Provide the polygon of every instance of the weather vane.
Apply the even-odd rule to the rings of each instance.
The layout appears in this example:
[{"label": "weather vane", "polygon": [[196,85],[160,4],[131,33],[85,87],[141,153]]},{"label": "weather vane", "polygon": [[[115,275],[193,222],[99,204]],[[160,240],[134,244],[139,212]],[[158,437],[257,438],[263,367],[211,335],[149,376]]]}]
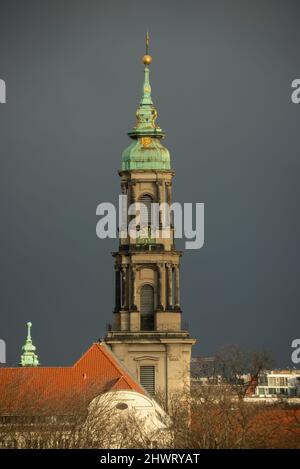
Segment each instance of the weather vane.
[{"label": "weather vane", "polygon": [[151,63],[152,62],[152,58],[149,54],[149,44],[150,36],[149,38],[149,33],[147,30],[146,37],[146,53],[143,57],[143,63],[148,67]]},{"label": "weather vane", "polygon": [[149,33],[147,30],[146,35],[146,55],[149,55],[149,43],[150,37],[149,38]]}]

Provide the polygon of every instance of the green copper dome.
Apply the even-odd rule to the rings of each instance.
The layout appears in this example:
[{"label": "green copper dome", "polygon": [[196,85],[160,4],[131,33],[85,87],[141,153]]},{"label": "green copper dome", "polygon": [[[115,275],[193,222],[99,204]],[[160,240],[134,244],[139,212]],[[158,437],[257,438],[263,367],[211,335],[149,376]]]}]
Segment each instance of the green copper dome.
[{"label": "green copper dome", "polygon": [[142,92],[142,97],[138,108],[136,112],[136,124],[132,131],[127,134],[134,140],[130,146],[125,149],[122,155],[122,171],[138,170],[170,170],[170,155],[168,150],[162,145],[160,141],[165,135],[161,128],[156,123],[157,112],[153,104],[149,76],[150,71],[149,66],[152,60],[148,52],[149,37],[147,33],[146,42],[146,54],[143,58],[143,62],[145,66],[144,71],[144,80]]},{"label": "green copper dome", "polygon": [[170,155],[168,150],[160,143],[159,139],[151,138],[145,146],[144,137],[133,141],[129,147],[125,149],[122,155],[122,170],[139,170],[143,169],[148,170],[154,169],[161,170],[170,170]]}]

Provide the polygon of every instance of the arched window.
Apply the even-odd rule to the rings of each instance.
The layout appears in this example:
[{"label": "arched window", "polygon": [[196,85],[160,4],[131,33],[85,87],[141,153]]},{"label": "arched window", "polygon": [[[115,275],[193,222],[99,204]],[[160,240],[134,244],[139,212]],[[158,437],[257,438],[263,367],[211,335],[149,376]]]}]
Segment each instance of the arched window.
[{"label": "arched window", "polygon": [[151,205],[153,202],[153,200],[151,196],[147,194],[143,194],[145,195],[142,195],[139,201],[141,204],[141,208],[140,212],[141,218],[141,226],[149,226],[151,223]]},{"label": "arched window", "polygon": [[154,290],[151,285],[145,284],[147,285],[142,286],[140,295],[141,311],[141,330],[154,330]]}]

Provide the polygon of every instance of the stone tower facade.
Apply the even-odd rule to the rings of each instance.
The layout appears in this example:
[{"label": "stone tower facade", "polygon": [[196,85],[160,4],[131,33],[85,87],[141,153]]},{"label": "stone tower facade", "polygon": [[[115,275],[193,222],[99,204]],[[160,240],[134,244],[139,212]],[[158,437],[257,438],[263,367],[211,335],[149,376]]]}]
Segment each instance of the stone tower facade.
[{"label": "stone tower facade", "polygon": [[[174,230],[170,222],[169,236],[163,237],[163,210],[158,211],[158,229],[151,233],[151,207],[153,203],[172,205],[172,182],[175,172],[171,169],[169,151],[160,143],[165,134],[156,123],[157,112],[153,105],[149,77],[149,66],[152,60],[148,52],[148,36],[146,43],[146,54],[143,58],[144,68],[144,79],[141,101],[136,113],[136,125],[129,134],[133,142],[122,154],[122,168],[120,172],[122,194],[127,196],[127,205],[136,204],[130,213],[124,235],[120,238],[119,251],[113,254],[115,262],[115,305],[113,325],[107,333],[105,340],[119,359],[152,395],[159,393],[167,397],[174,393],[190,390],[190,368],[191,348],[196,341],[190,337],[188,330],[182,330],[182,313],[180,303],[180,260],[182,253],[176,250],[174,240]],[[135,236],[131,236],[131,231],[126,229],[137,213],[141,218],[135,217]],[[123,233],[125,227],[119,227]]]}]

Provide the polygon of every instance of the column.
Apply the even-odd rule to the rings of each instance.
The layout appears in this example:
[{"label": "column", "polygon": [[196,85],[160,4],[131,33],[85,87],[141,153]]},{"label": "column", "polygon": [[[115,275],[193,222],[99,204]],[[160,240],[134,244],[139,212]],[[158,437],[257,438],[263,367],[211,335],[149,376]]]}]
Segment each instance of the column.
[{"label": "column", "polygon": [[171,264],[167,264],[167,307],[169,310],[172,306],[172,266]]},{"label": "column", "polygon": [[162,277],[162,265],[158,263],[156,273],[157,271],[157,290],[158,294],[157,303],[157,309],[159,310],[163,310],[163,303],[162,296],[163,298]]},{"label": "column", "polygon": [[[161,180],[160,179],[157,183],[158,201],[159,205],[160,204],[164,202],[163,191],[163,181]],[[162,225],[162,212],[160,209],[159,214],[159,224]]]},{"label": "column", "polygon": [[157,179],[156,184],[156,199],[157,203],[160,203],[160,183]]},{"label": "column", "polygon": [[136,201],[136,183],[137,182],[133,181],[131,183],[131,198],[130,203],[135,203]]},{"label": "column", "polygon": [[[159,205],[160,203],[160,183],[157,179],[156,184],[156,201]],[[161,214],[159,210],[159,219],[158,221],[160,227],[161,224]]]},{"label": "column", "polygon": [[131,295],[132,293],[131,309],[132,311],[136,311],[137,310],[136,303],[136,266],[133,266],[132,264],[131,271]]},{"label": "column", "polygon": [[167,194],[167,202],[170,206],[172,202],[172,184],[173,183],[169,182],[167,184],[166,182]]},{"label": "column", "polygon": [[161,201],[163,204],[166,200],[165,199],[165,180],[162,180],[161,183]]},{"label": "column", "polygon": [[131,203],[132,194],[131,185],[132,184],[128,183],[127,190],[127,212],[128,214],[128,210]]},{"label": "column", "polygon": [[126,284],[126,266],[122,265],[121,268],[121,281],[122,279],[121,286],[121,305],[122,309],[125,309],[125,302]]},{"label": "column", "polygon": [[176,266],[175,267],[175,307],[176,309],[180,309],[180,270],[178,265]]},{"label": "column", "polygon": [[[135,181],[131,181],[130,190],[130,198],[129,203],[130,205],[135,203],[137,202],[136,189],[136,183]],[[130,222],[135,219],[136,214],[136,210],[135,209],[135,214],[129,216],[128,218],[128,222]],[[128,235],[129,233],[130,242],[135,244],[136,240],[133,233],[131,237],[129,232]],[[136,230],[136,222],[134,222],[134,226],[131,227],[131,230],[134,231]]]},{"label": "column", "polygon": [[130,264],[128,267],[128,278],[127,283],[128,301],[128,306],[129,310],[131,309],[132,305],[132,272]]},{"label": "column", "polygon": [[115,268],[115,311],[119,311],[121,307],[120,288],[120,270],[118,265],[116,265]]},{"label": "column", "polygon": [[[127,196],[127,202],[125,205],[123,202],[123,198],[121,207],[119,207],[119,217],[121,213],[121,218],[119,226],[119,235],[121,235],[121,239],[123,239],[127,238],[128,218],[128,190],[127,183],[122,181],[121,186],[121,190],[122,196]],[[122,244],[122,242],[120,239],[120,243]]]},{"label": "column", "polygon": [[[171,188],[172,190],[172,186],[171,182],[166,182],[166,201],[169,207],[171,206],[172,200],[172,193]],[[171,212],[172,211],[169,211],[168,220],[169,229],[171,230],[171,226],[173,225],[173,221],[172,220],[173,216]],[[169,234],[170,237],[172,237],[172,231],[170,231]]]},{"label": "column", "polygon": [[125,309],[129,309],[129,266],[127,263],[125,266]]}]

